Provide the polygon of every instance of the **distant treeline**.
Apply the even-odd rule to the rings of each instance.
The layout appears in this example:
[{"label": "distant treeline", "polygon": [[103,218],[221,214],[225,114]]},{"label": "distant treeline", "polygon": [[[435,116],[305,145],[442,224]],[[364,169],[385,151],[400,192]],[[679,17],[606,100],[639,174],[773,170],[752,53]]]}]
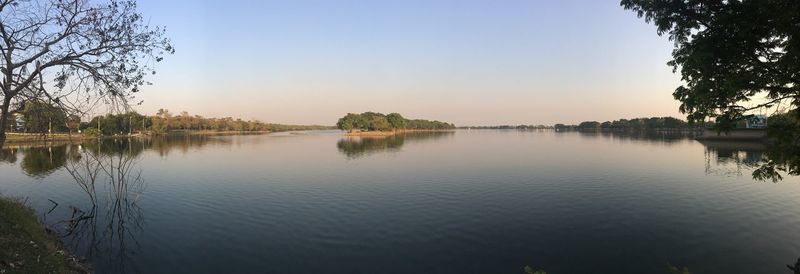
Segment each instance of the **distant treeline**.
[{"label": "distant treeline", "polygon": [[649,118],[620,119],[618,120],[601,122],[593,121],[584,121],[577,125],[573,125],[557,124],[553,126],[557,130],[597,130],[601,129],[620,130],[662,130],[666,129],[673,130],[680,130],[694,128],[698,126],[697,124],[693,126],[683,120],[672,117],[653,117]]},{"label": "distant treeline", "polygon": [[70,115],[55,105],[38,101],[31,101],[26,103],[22,109],[9,118],[9,132],[35,133],[60,133],[73,132],[79,130],[88,130],[94,134],[110,135],[147,132],[165,133],[171,131],[276,131],[326,129],[333,129],[333,126],[305,125],[290,125],[267,123],[256,120],[244,120],[230,117],[218,118],[209,118],[198,115],[190,115],[186,110],[176,115],[165,109],[160,109],[154,116],[146,116],[133,111],[119,114],[110,114],[94,117],[88,121],[83,121],[78,115]]},{"label": "distant treeline", "polygon": [[342,130],[351,131],[355,130],[368,131],[385,131],[405,129],[424,130],[431,130],[452,129],[456,128],[454,124],[445,122],[419,119],[407,119],[397,113],[391,113],[387,115],[375,112],[366,112],[359,114],[349,113],[338,120],[337,127]]},{"label": "distant treeline", "polygon": [[209,118],[198,115],[191,115],[185,111],[175,115],[165,109],[160,109],[154,116],[147,116],[134,112],[130,112],[118,114],[109,114],[92,118],[89,122],[84,122],[79,125],[82,130],[97,128],[104,135],[125,134],[133,132],[148,131],[159,133],[164,133],[172,131],[237,131],[244,132],[269,131],[273,132],[279,131],[323,129],[333,129],[329,126],[309,125],[290,125],[267,123],[256,120],[245,120],[238,118],[227,117],[219,118]]},{"label": "distant treeline", "polygon": [[509,129],[528,130],[549,129],[553,129],[553,126],[545,125],[500,125],[498,126],[471,126],[461,127],[459,128],[466,129]]},{"label": "distant treeline", "polygon": [[678,130],[694,128],[704,126],[702,125],[690,125],[687,121],[672,117],[653,117],[649,118],[622,119],[611,121],[600,122],[596,121],[585,121],[576,125],[564,124],[559,123],[552,126],[546,125],[509,125],[487,126],[466,126],[460,128],[467,129],[507,129],[530,130],[544,130],[548,129],[565,130],[646,130],[673,129]]},{"label": "distant treeline", "polygon": [[319,129],[332,129],[328,126],[306,125],[287,125],[267,123],[256,120],[243,120],[239,118],[226,117],[222,118],[209,118],[198,115],[191,115],[185,110],[176,116],[165,109],[159,109],[156,115],[150,116],[144,115],[134,112],[96,116],[89,121],[80,123],[80,129],[98,132],[103,135],[128,134],[128,133],[145,132],[166,133],[172,131],[274,131],[304,130]]}]

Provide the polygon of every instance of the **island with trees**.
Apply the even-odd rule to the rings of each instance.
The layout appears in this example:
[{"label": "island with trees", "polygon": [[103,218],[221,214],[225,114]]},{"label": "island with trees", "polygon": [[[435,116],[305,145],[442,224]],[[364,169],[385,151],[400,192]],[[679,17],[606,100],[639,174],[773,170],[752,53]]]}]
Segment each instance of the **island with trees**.
[{"label": "island with trees", "polygon": [[433,120],[415,119],[410,119],[404,118],[400,113],[391,113],[387,115],[375,112],[365,112],[360,114],[350,113],[339,119],[336,125],[338,129],[346,131],[348,136],[388,136],[403,132],[414,131],[429,131],[452,130],[456,128],[455,124]]}]

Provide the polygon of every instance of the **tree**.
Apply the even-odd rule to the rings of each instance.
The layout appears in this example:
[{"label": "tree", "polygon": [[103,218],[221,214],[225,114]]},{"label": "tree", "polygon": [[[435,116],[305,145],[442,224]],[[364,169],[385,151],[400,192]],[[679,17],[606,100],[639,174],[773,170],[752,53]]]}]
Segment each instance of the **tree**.
[{"label": "tree", "polygon": [[[800,1],[658,0],[622,0],[621,5],[626,9],[634,11],[648,22],[654,22],[659,35],[667,34],[675,45],[669,65],[676,70],[680,69],[684,83],[672,95],[681,102],[680,111],[687,114],[690,122],[704,121],[707,117],[714,118],[721,130],[730,128],[749,111],[774,106],[787,102],[790,108],[796,109],[800,104],[800,37]],[[766,100],[747,104],[761,95],[765,95]]]},{"label": "tree", "polygon": [[190,129],[191,123],[191,117],[187,111],[182,111],[180,114],[179,118],[178,116],[179,125],[181,129],[186,130]]},{"label": "tree", "polygon": [[582,129],[593,130],[599,129],[601,125],[599,122],[595,121],[584,121],[586,122],[581,122],[578,126],[578,128]]},{"label": "tree", "polygon": [[391,113],[386,116],[386,117],[392,129],[404,129],[406,126],[406,120],[403,116],[398,113]]},{"label": "tree", "polygon": [[349,132],[356,128],[359,128],[358,121],[360,118],[359,114],[349,113],[348,114],[338,120],[337,124],[337,128],[344,130]]},{"label": "tree", "polygon": [[170,128],[170,123],[172,118],[172,114],[168,110],[164,109],[159,109],[156,115],[152,119],[152,130],[156,132],[167,132]]},{"label": "tree", "polygon": [[67,117],[63,111],[54,105],[39,101],[28,101],[20,112],[23,117],[25,131],[33,133],[50,133],[60,131],[66,127]]},{"label": "tree", "polygon": [[162,27],[148,27],[143,16],[136,11],[136,2],[131,0],[84,1],[78,0],[0,0],[0,54],[3,59],[0,63],[0,85],[2,104],[0,108],[0,147],[4,143],[7,117],[26,102],[36,100],[49,100],[66,112],[82,113],[97,103],[107,103],[114,107],[127,107],[128,103],[146,82],[145,76],[154,72],[153,64],[174,51]]},{"label": "tree", "polygon": [[368,129],[374,131],[385,131],[391,129],[391,126],[386,117],[381,115],[373,115],[368,121],[369,124]]}]

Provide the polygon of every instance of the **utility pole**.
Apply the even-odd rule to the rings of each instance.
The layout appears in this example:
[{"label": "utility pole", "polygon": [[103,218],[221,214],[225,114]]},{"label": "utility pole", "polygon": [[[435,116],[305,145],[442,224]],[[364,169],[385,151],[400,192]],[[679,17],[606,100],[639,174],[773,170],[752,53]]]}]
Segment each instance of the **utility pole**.
[{"label": "utility pole", "polygon": [[129,116],[129,135],[132,135],[132,116]]}]

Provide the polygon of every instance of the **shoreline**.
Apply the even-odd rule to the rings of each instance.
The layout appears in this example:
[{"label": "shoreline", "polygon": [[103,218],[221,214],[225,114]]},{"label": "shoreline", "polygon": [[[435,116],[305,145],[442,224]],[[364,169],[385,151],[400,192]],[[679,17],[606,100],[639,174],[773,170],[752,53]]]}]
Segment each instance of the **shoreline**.
[{"label": "shoreline", "polygon": [[767,129],[734,129],[727,131],[717,131],[709,129],[705,129],[700,136],[698,136],[694,139],[699,140],[729,141],[756,141],[765,142],[770,139],[767,133]]},{"label": "shoreline", "polygon": [[77,133],[70,134],[64,133],[43,134],[35,133],[6,133],[6,137],[5,144],[14,143],[24,143],[41,142],[64,141],[79,141],[97,138],[95,137],[85,136],[81,134]]},{"label": "shoreline", "polygon": [[0,196],[0,246],[4,247],[0,251],[0,273],[65,273],[69,274],[90,273],[89,268],[63,247],[63,243],[54,232],[39,220],[34,210],[18,199]]},{"label": "shoreline", "polygon": [[67,143],[71,142],[78,143],[91,140],[106,139],[141,138],[147,138],[167,136],[220,136],[243,135],[258,135],[269,134],[279,132],[304,131],[306,130],[290,130],[286,131],[173,131],[160,133],[148,132],[141,132],[130,134],[124,134],[101,136],[87,136],[80,133],[75,133],[71,134],[63,133],[44,134],[36,133],[7,133],[5,143],[5,145],[12,144],[18,145],[23,144],[48,143],[52,142]]}]

